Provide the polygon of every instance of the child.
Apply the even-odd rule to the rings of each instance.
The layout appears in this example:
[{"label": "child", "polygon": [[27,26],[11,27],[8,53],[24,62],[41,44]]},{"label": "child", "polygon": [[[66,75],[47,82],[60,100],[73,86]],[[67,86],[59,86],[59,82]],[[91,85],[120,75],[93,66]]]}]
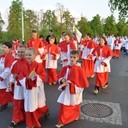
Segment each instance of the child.
[{"label": "child", "polygon": [[12,86],[13,82],[14,84],[14,93],[13,108],[12,122],[9,126],[9,128],[16,128],[14,127],[18,126],[19,123],[25,120],[24,104],[24,94],[22,85],[19,83],[19,79],[20,73],[21,71],[26,70],[24,71],[28,70],[27,67],[27,62],[25,58],[25,51],[26,47],[24,45],[20,45],[19,47],[18,45],[17,52],[17,56],[19,59],[15,61],[14,61],[11,71],[12,74],[11,74],[9,86]]},{"label": "child", "polygon": [[17,38],[13,38],[12,43],[13,43],[12,46],[12,52],[14,57],[17,58],[17,49],[20,44],[19,40]]},{"label": "child", "polygon": [[117,37],[115,41],[114,40],[114,45],[113,56],[114,58],[118,58],[120,55],[121,48],[122,44],[122,42],[120,38],[121,37]]},{"label": "child", "polygon": [[91,34],[89,32],[86,37],[85,41],[82,42],[83,47],[82,45],[83,48],[82,53],[81,59],[82,57],[82,67],[84,71],[88,78],[89,77],[94,77],[94,64],[93,57],[92,53],[95,47],[95,44],[91,38]]},{"label": "child", "polygon": [[42,61],[40,57],[40,51],[39,53],[40,49],[41,47],[42,49],[42,41],[38,38],[38,34],[36,30],[32,30],[32,37],[27,43],[27,48],[31,48],[31,47],[36,49],[37,54],[35,60],[37,61],[35,62],[42,63]]},{"label": "child", "polygon": [[107,88],[108,84],[108,74],[110,71],[110,61],[112,57],[112,52],[109,46],[107,46],[107,42],[105,38],[106,37],[102,37],[100,40],[100,42],[99,47],[98,45],[94,51],[93,50],[95,57],[96,55],[96,58],[94,70],[96,74],[96,84],[94,89],[94,93],[97,94],[98,94],[99,90],[100,87],[105,88],[103,89]]},{"label": "child", "polygon": [[[42,44],[41,48],[38,49],[38,51],[40,54],[41,56],[44,52],[44,50],[48,44],[49,43],[45,40],[43,35],[40,35],[39,38],[42,43],[41,46]],[[46,60],[42,60],[43,67],[45,68],[46,64]]]},{"label": "child", "polygon": [[46,59],[46,66],[48,78],[48,81],[49,85],[55,85],[58,79],[57,74],[57,61],[59,58],[60,50],[59,52],[59,47],[58,46],[54,44],[55,40],[55,38],[56,37],[53,36],[49,37],[49,43],[51,43],[47,45],[45,49],[45,51],[42,57]]},{"label": "child", "polygon": [[77,62],[79,58],[79,52],[74,50],[73,50],[70,55],[70,57],[71,65],[70,65],[63,67],[59,74],[59,79],[60,85],[58,89],[62,91],[57,101],[60,103],[59,115],[58,124],[55,126],[58,128],[62,127],[62,126],[71,122],[78,119],[80,115],[80,104],[82,101],[82,95],[83,89],[88,87],[88,82],[86,76],[83,71],[83,69],[79,66],[77,66]]},{"label": "child", "polygon": [[61,59],[63,66],[69,65],[70,63],[70,53],[72,50],[76,50],[77,49],[75,45],[71,39],[70,38],[69,34],[65,34],[65,40],[60,43],[59,43],[58,47],[59,46],[61,53]]},{"label": "child", "polygon": [[7,86],[9,82],[9,78],[11,73],[10,74],[10,69],[12,64],[14,60],[14,58],[11,53],[11,50],[12,46],[11,42],[4,42],[2,45],[2,53],[3,53],[0,57],[0,111],[4,110],[7,106],[9,102],[12,102],[12,96],[10,92],[6,92]]},{"label": "child", "polygon": [[20,81],[21,85],[23,85],[24,89],[24,106],[26,118],[26,123],[27,127],[25,128],[41,127],[41,125],[39,121],[39,118],[45,114],[45,115],[48,114],[48,107],[45,102],[46,101],[45,97],[44,86],[44,82],[46,79],[46,75],[43,67],[41,63],[37,63],[35,60],[36,54],[36,50],[33,48],[29,48],[26,50],[26,54],[27,66],[27,70],[22,71]]}]

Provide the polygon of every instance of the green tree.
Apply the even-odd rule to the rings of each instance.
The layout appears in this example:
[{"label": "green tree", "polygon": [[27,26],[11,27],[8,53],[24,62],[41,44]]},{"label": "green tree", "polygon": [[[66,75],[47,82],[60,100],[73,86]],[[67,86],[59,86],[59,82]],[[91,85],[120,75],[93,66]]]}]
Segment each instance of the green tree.
[{"label": "green tree", "polygon": [[69,32],[71,32],[73,29],[74,20],[72,16],[68,10],[67,10],[65,11],[64,11],[62,19],[64,28],[64,31]]},{"label": "green tree", "polygon": [[123,36],[127,36],[128,34],[128,23],[125,23],[122,29],[122,34]]},{"label": "green tree", "polygon": [[53,26],[52,22],[55,22],[56,18],[54,11],[48,10],[43,14],[43,18],[41,22],[42,28],[46,28],[48,30],[52,29],[52,24]]},{"label": "green tree", "polygon": [[57,19],[57,16],[55,14],[55,10],[51,11],[52,10],[48,10],[43,14],[43,18],[41,22],[41,32],[39,33],[42,33],[45,37],[47,35],[50,29],[53,30],[54,35],[58,38],[61,30],[60,27],[59,23]]},{"label": "green tree", "polygon": [[109,5],[112,12],[115,10],[118,10],[120,15],[121,16],[125,17],[128,16],[128,0],[109,0]]},{"label": "green tree", "polygon": [[82,18],[78,21],[77,26],[78,30],[79,29],[83,36],[84,35],[87,33],[89,33],[93,34],[93,32],[90,25],[90,21],[89,23],[88,20],[84,17],[80,17]]},{"label": "green tree", "polygon": [[2,28],[4,24],[4,22],[1,16],[1,12],[0,14],[0,42],[2,42],[3,32],[2,33]]},{"label": "green tree", "polygon": [[62,33],[63,32],[65,28],[64,27],[63,21],[63,17],[65,10],[64,6],[62,4],[58,3],[57,2],[56,15],[58,18],[58,23],[59,21],[61,28],[60,26],[61,32]]},{"label": "green tree", "polygon": [[99,15],[95,15],[97,16],[94,16],[90,23],[91,25],[92,30],[94,35],[101,36],[103,33],[103,26]]},{"label": "green tree", "polygon": [[29,9],[25,11],[24,12],[24,19],[25,33],[25,40],[28,40],[31,36],[31,31],[34,29],[38,30],[37,25],[37,16],[33,10],[29,10]]},{"label": "green tree", "polygon": [[21,32],[22,34],[21,27],[22,29],[21,24],[21,1],[19,0],[13,0],[12,2],[12,6],[11,4],[8,18],[8,28],[7,26],[8,33],[10,37],[11,38],[16,37],[21,39]]},{"label": "green tree", "polygon": [[109,16],[105,19],[104,30],[105,34],[108,34],[106,35],[111,34],[117,35],[118,34],[118,30],[116,26],[116,22],[114,16],[112,15],[110,16]]},{"label": "green tree", "polygon": [[116,24],[118,31],[118,35],[122,35],[123,37],[124,33],[124,30],[122,29],[126,29],[124,27],[126,23],[125,18],[121,18],[121,20],[120,18],[117,24]]}]

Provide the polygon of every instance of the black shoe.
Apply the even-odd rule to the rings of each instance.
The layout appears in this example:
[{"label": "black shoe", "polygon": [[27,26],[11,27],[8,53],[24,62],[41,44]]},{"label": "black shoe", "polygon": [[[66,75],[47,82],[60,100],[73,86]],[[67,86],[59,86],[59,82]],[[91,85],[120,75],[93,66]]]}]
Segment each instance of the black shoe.
[{"label": "black shoe", "polygon": [[94,92],[93,90],[94,94],[98,94],[99,92],[99,88],[100,87],[96,86],[94,88]]},{"label": "black shoe", "polygon": [[7,127],[10,128],[16,128],[17,124],[14,124],[13,122]]},{"label": "black shoe", "polygon": [[11,122],[11,124],[7,127],[10,128],[18,128],[18,126],[21,126],[24,122],[25,121],[21,121],[17,123]]},{"label": "black shoe", "polygon": [[44,114],[44,118],[47,119],[49,116],[49,111]]},{"label": "black shoe", "polygon": [[8,106],[8,104],[7,104],[0,106],[0,112],[7,108]]}]

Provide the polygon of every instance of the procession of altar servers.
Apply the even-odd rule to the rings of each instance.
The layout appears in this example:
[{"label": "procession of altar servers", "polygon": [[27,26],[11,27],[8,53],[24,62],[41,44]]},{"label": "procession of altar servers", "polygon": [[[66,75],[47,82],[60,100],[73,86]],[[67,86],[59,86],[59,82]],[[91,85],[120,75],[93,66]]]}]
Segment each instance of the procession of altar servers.
[{"label": "procession of altar servers", "polygon": [[[32,38],[28,41],[26,46],[19,43],[4,42],[2,45],[2,53],[0,57],[0,112],[5,110],[9,102],[13,102],[13,110],[12,121],[8,127],[13,128],[25,120],[27,128],[38,127],[42,127],[38,119],[43,116],[47,117],[49,114],[49,108],[46,102],[44,86],[44,82],[51,86],[57,86],[58,81],[59,85],[63,84],[62,78],[65,78],[67,83],[65,88],[60,89],[61,93],[57,101],[60,103],[59,116],[58,122],[56,127],[61,127],[66,124],[78,119],[80,115],[80,104],[82,101],[82,95],[84,88],[89,88],[88,79],[89,77],[93,78],[95,75],[95,86],[93,92],[95,94],[99,94],[100,88],[103,89],[107,88],[109,83],[108,84],[109,72],[111,71],[110,66],[110,61],[112,57],[118,58],[120,56],[120,52],[122,45],[122,41],[118,36],[115,40],[114,37],[100,37],[97,41],[93,40],[89,32],[85,37],[81,39],[81,42],[77,42],[77,40],[70,37],[69,34],[65,34],[63,39],[57,46],[55,43],[55,36],[53,35],[49,37],[49,42],[41,38],[38,38],[37,32],[34,29],[32,32]],[[72,51],[79,51],[79,55],[77,62],[73,67],[71,59],[71,52],[74,56],[74,60],[77,56],[77,52],[72,53]],[[62,69],[57,74],[57,63],[61,61]],[[15,49],[11,49],[16,45],[18,47]],[[84,85],[79,81],[81,79]],[[81,65],[78,61],[81,60]],[[71,79],[75,77],[75,80]]]}]

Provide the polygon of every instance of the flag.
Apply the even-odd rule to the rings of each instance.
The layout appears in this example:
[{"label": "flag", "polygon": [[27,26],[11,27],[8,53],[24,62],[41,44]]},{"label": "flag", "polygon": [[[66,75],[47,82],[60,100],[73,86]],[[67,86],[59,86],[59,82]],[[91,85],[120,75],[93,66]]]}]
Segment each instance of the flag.
[{"label": "flag", "polygon": [[78,42],[79,43],[80,43],[82,35],[82,34],[74,25],[73,30],[75,32]]}]

